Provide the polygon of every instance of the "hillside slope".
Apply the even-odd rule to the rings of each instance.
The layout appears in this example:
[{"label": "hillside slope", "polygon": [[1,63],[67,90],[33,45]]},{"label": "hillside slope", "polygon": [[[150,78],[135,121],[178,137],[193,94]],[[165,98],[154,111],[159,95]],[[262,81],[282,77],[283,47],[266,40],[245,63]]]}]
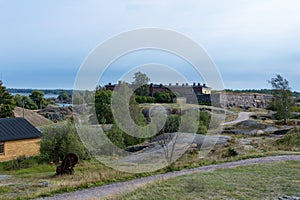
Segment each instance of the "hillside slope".
[{"label": "hillside slope", "polygon": [[[24,118],[27,120],[36,127],[39,127],[53,123],[53,122],[47,119],[41,115],[32,110],[24,109]],[[15,117],[23,117],[23,108],[19,107],[16,107],[14,110]]]}]

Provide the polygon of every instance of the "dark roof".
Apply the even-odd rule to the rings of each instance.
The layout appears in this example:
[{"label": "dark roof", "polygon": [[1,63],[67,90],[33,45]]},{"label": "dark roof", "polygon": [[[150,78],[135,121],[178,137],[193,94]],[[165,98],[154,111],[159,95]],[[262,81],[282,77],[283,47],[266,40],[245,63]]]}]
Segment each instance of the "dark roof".
[{"label": "dark roof", "polygon": [[23,139],[39,138],[42,136],[41,132],[37,129],[25,119],[23,118],[0,118],[0,141],[18,140]]}]

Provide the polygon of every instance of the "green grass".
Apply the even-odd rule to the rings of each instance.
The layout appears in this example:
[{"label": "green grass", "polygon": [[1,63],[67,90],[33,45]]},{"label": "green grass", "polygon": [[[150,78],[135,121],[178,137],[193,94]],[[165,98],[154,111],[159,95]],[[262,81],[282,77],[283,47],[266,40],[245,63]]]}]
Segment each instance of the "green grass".
[{"label": "green grass", "polygon": [[[80,189],[103,185],[110,183],[124,181],[156,174],[161,174],[167,172],[213,164],[228,162],[250,158],[274,155],[299,154],[300,152],[295,148],[299,143],[299,132],[298,135],[288,135],[282,138],[282,146],[275,145],[274,142],[278,140],[277,138],[250,138],[254,141],[250,144],[255,148],[245,151],[238,141],[241,138],[233,136],[233,139],[227,144],[214,147],[214,151],[202,152],[203,154],[195,150],[184,155],[169,167],[153,172],[137,174],[131,174],[117,171],[105,166],[98,162],[93,160],[81,162],[75,167],[75,175],[65,176],[55,176],[55,170],[56,166],[52,166],[48,164],[35,164],[28,168],[7,170],[8,163],[0,163],[0,174],[12,175],[11,180],[0,181],[1,184],[10,183],[14,183],[7,186],[2,186],[0,192],[0,199],[28,199],[43,196],[49,196],[59,193],[68,192]],[[228,154],[228,150],[232,148],[238,151],[238,155],[233,157]],[[44,182],[50,182],[50,187],[43,187],[39,186]]]},{"label": "green grass", "polygon": [[290,161],[284,162],[268,163],[235,168],[218,170],[214,172],[196,173],[191,175],[187,175],[155,183],[137,190],[124,196],[115,198],[118,199],[125,199],[129,200],[136,199],[158,200],[189,199],[270,199],[274,199],[284,195],[293,195],[300,192],[300,161]]}]

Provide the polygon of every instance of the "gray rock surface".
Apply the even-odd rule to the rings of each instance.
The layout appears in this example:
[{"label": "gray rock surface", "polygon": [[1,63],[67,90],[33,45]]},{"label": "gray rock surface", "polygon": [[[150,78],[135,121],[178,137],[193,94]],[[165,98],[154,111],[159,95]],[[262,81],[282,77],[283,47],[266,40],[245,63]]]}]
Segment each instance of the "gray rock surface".
[{"label": "gray rock surface", "polygon": [[299,193],[294,196],[289,196],[285,195],[285,196],[277,198],[280,200],[300,200],[300,193]]},{"label": "gray rock surface", "polygon": [[68,117],[66,116],[71,116],[72,114],[72,108],[70,107],[51,107],[43,109],[39,111],[38,110],[38,115],[39,114],[50,120],[55,122],[59,121],[64,120]]}]

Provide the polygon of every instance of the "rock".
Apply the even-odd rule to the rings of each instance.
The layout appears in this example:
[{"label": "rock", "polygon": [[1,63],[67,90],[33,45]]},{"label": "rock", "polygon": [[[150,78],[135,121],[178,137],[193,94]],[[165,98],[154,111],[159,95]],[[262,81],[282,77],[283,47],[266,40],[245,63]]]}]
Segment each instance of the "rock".
[{"label": "rock", "polygon": [[38,111],[38,113],[46,118],[51,120],[55,122],[63,120],[65,120],[67,116],[71,116],[73,112],[71,107],[50,107]]},{"label": "rock", "polygon": [[279,129],[273,132],[272,135],[278,136],[279,135],[284,135],[291,131],[293,128],[292,126],[287,126],[281,129]]},{"label": "rock", "polygon": [[152,144],[148,143],[143,143],[145,144],[141,144],[133,146],[126,147],[125,150],[129,152],[135,152],[140,151],[150,146]]},{"label": "rock", "polygon": [[0,181],[5,180],[11,179],[13,177],[10,175],[0,175]]},{"label": "rock", "polygon": [[254,120],[247,120],[240,122],[235,125],[235,127],[236,127],[240,129],[262,129],[260,130],[267,128],[267,125],[260,123]]},{"label": "rock", "polygon": [[253,129],[255,130],[253,130],[243,129],[241,130],[224,130],[223,129],[222,134],[227,134],[242,135],[247,135],[254,136],[259,135],[263,135],[266,133],[262,130]]},{"label": "rock", "polygon": [[193,144],[196,144],[198,148],[204,148],[211,147],[215,145],[219,145],[227,143],[231,138],[230,136],[222,136],[218,135],[212,136],[207,136],[203,135],[195,134],[195,138],[194,139]]},{"label": "rock", "polygon": [[45,181],[40,183],[39,182],[39,187],[50,187],[51,185],[51,183],[47,181]]},{"label": "rock", "polygon": [[287,195],[277,198],[280,200],[300,200],[300,193],[299,193],[294,196],[287,196]]},{"label": "rock", "polygon": [[270,134],[278,130],[278,128],[270,126],[271,127],[268,127],[265,129],[264,130],[265,133]]}]

